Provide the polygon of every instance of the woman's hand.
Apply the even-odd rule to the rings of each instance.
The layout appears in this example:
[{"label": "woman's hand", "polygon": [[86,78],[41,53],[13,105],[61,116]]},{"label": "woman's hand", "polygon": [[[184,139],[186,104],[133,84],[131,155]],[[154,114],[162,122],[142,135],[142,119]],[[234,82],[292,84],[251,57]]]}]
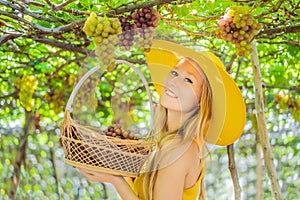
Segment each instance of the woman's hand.
[{"label": "woman's hand", "polygon": [[121,198],[125,200],[138,200],[138,198],[133,191],[129,185],[126,181],[124,177],[120,176],[113,175],[105,173],[97,172],[92,170],[88,170],[83,168],[77,168],[89,181],[96,182],[105,182],[113,184],[118,192]]},{"label": "woman's hand", "polygon": [[105,173],[97,172],[95,171],[77,167],[77,168],[81,174],[83,174],[89,181],[94,182],[105,182],[114,184],[117,181],[121,179],[122,179],[122,177]]}]

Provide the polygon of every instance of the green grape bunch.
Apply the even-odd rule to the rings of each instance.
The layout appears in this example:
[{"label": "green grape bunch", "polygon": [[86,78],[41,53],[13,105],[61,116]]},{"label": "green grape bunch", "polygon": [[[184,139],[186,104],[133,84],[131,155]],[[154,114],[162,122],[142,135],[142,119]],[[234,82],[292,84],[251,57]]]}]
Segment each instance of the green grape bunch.
[{"label": "green grape bunch", "polygon": [[288,110],[291,114],[295,121],[300,121],[300,97],[292,97],[289,95],[279,94],[275,94],[274,97],[274,102],[278,104],[280,109],[284,110]]},{"label": "green grape bunch", "polygon": [[274,94],[274,98],[275,102],[279,105],[279,108],[284,110],[288,109],[289,105],[288,107],[289,96],[288,95],[278,94]]},{"label": "green grape bunch", "polygon": [[290,112],[291,110],[291,115],[292,115],[295,121],[300,121],[300,97],[291,98],[291,96],[288,101],[288,105]]},{"label": "green grape bunch", "polygon": [[91,13],[89,17],[86,21],[84,25],[83,30],[87,36],[89,36],[93,38],[95,54],[99,59],[100,64],[106,66],[106,68],[110,68],[115,65],[114,53],[115,45],[118,44],[118,39],[117,35],[122,33],[122,30],[121,23],[118,18],[116,18],[98,17],[96,13]]},{"label": "green grape bunch", "polygon": [[110,35],[106,38],[104,38],[100,44],[95,43],[95,54],[99,59],[100,64],[103,65],[109,70],[115,66],[115,46],[118,44],[119,40],[118,36],[116,35]]},{"label": "green grape bunch", "polygon": [[37,87],[38,83],[37,78],[34,76],[24,76],[20,79],[21,78],[18,78],[14,80],[14,84],[18,89],[19,87],[19,97],[20,101],[25,109],[30,112],[33,108],[34,104],[33,94]]},{"label": "green grape bunch", "polygon": [[96,13],[92,12],[88,18],[87,19],[84,25],[83,30],[87,36],[94,37],[94,42],[98,44],[102,43],[103,38],[107,38],[110,35],[120,34],[122,31],[121,24],[118,18],[116,18],[98,17]]},{"label": "green grape bunch", "polygon": [[251,42],[255,36],[262,27],[262,26],[258,21],[249,11],[248,7],[244,6],[235,6],[226,9],[226,13],[218,19],[218,27],[215,32],[217,37],[226,41],[228,41],[235,45],[236,49],[236,54],[239,56],[246,56],[250,54],[251,50]]}]

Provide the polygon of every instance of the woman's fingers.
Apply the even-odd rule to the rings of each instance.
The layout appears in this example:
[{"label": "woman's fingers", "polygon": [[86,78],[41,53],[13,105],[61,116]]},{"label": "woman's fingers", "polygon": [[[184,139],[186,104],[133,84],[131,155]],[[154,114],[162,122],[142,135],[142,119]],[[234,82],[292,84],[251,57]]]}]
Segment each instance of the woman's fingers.
[{"label": "woman's fingers", "polygon": [[117,176],[105,173],[95,171],[82,168],[77,168],[81,174],[82,173],[89,181],[96,182],[107,182],[111,183],[121,178]]},{"label": "woman's fingers", "polygon": [[104,182],[106,181],[102,179],[104,178],[102,178],[100,173],[93,171],[81,168],[77,168],[80,172],[82,174],[90,181],[95,182]]},{"label": "woman's fingers", "polygon": [[81,173],[86,174],[93,175],[94,173],[94,171],[89,170],[82,168],[77,168]]}]

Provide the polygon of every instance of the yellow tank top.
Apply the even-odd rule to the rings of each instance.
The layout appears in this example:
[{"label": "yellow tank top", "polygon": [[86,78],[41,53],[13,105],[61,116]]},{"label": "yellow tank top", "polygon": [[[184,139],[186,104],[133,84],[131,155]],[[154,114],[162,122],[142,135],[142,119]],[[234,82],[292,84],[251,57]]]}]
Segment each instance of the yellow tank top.
[{"label": "yellow tank top", "polygon": [[[183,190],[182,199],[183,200],[197,200],[201,192],[203,193],[205,191],[200,191],[202,189],[201,185],[204,175],[204,169],[202,169],[200,173],[199,177],[196,183],[191,187]],[[131,182],[131,186],[136,195],[138,196],[140,200],[145,200],[142,187],[143,177],[144,176],[140,176],[136,178],[132,184]],[[199,148],[199,143],[195,140],[194,140],[195,142],[198,146]]]}]

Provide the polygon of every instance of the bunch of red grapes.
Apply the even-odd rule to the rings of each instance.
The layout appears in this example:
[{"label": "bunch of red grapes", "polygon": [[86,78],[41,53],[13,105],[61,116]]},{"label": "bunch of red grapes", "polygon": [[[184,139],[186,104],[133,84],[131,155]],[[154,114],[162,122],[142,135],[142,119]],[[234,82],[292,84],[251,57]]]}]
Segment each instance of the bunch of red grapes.
[{"label": "bunch of red grapes", "polygon": [[124,47],[128,50],[132,46],[134,42],[136,42],[137,48],[143,50],[148,50],[151,46],[151,42],[154,34],[154,30],[157,26],[159,21],[159,16],[157,12],[157,11],[152,8],[142,8],[137,10],[130,13],[130,15],[126,16],[122,16],[120,19],[123,32],[119,37],[120,40],[119,45]]},{"label": "bunch of red grapes", "polygon": [[122,31],[123,31],[122,34],[118,35],[119,39],[119,46],[123,49],[129,50],[130,48],[133,44],[134,37],[136,33],[136,25],[132,19],[131,15],[130,15],[126,17],[124,16],[120,17],[120,19],[119,19],[121,23]]},{"label": "bunch of red grapes", "polygon": [[262,27],[259,23],[257,19],[249,13],[248,7],[244,6],[235,6],[227,9],[225,14],[219,18],[218,23],[218,27],[216,31],[216,34],[218,38],[228,41],[235,45],[236,49],[236,54],[239,56],[247,56],[251,51],[250,44],[254,37]]},{"label": "bunch of red grapes", "polygon": [[119,125],[113,125],[109,126],[106,130],[104,130],[105,135],[118,138],[120,139],[124,139],[137,140],[137,139],[134,135],[130,130],[126,130],[120,127],[122,126]]}]

